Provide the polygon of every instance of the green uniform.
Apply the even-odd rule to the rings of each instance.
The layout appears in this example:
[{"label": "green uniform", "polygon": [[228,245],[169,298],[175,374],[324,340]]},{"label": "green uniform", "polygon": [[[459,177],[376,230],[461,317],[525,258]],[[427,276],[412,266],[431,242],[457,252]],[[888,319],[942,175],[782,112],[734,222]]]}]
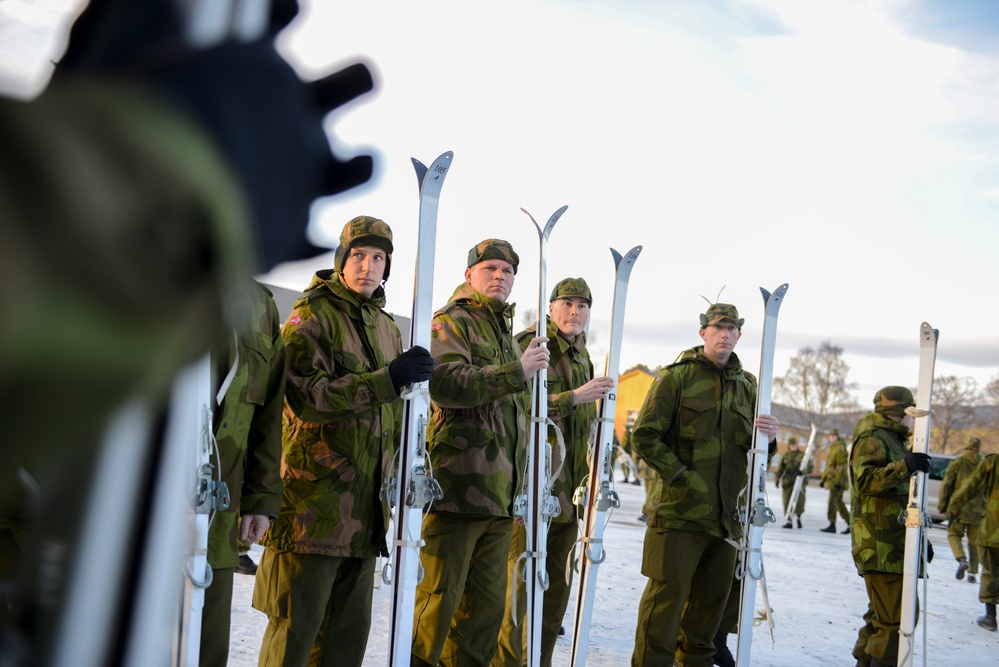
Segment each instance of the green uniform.
[{"label": "green uniform", "polygon": [[[580,334],[570,341],[560,334],[558,328],[549,318],[547,325],[548,348],[551,354],[547,373],[548,389],[548,416],[561,432],[565,447],[565,459],[561,460],[554,429],[549,428],[549,442],[552,447],[552,470],[563,467],[551,490],[560,504],[561,513],[552,519],[548,532],[546,569],[550,587],[544,592],[541,644],[542,665],[550,666],[555,644],[570,597],[570,582],[566,581],[567,555],[578,538],[577,507],[572,503],[573,494],[589,473],[588,448],[590,432],[598,413],[595,402],[572,406],[572,391],[593,379],[593,366],[585,346],[585,334]],[[513,545],[509,553],[508,580],[515,583],[509,587],[497,652],[491,663],[494,667],[505,665],[518,667],[526,661],[523,655],[527,596],[525,584],[514,569],[518,560],[525,550],[526,532],[524,525],[515,525]],[[536,331],[533,327],[516,335],[521,350],[526,350]],[[512,598],[515,589],[517,600],[516,627],[513,623]]]},{"label": "green uniform", "polygon": [[[805,453],[799,449],[797,450],[788,450],[781,459],[775,474],[777,484],[782,488],[784,515],[788,516],[790,502],[795,482],[798,476],[806,475],[812,469],[811,461],[803,473],[800,468]],[[805,476],[802,482],[801,490],[794,509],[794,515],[800,518],[805,509],[807,476]]]},{"label": "green uniform", "polygon": [[982,566],[982,574],[979,594],[981,603],[994,604],[999,603],[999,454],[991,454],[986,456],[974,471],[952,496],[949,503],[949,510],[958,515],[969,505],[975,502],[979,497],[984,497],[984,510],[976,541]]},{"label": "green uniform", "polygon": [[907,502],[911,475],[903,459],[907,452],[906,445],[909,429],[880,413],[870,412],[861,419],[854,430],[850,473],[852,493],[851,498],[851,528],[852,552],[858,572],[864,579],[869,599],[869,606],[853,652],[855,659],[869,661],[872,656],[887,664],[895,664],[898,654],[898,632],[901,610],[902,577],[904,561],[905,526],[897,520]]},{"label": "green uniform", "polygon": [[829,453],[826,460],[826,467],[819,484],[829,491],[827,515],[830,524],[835,524],[837,514],[849,524],[850,515],[845,503],[843,497],[849,485],[848,456],[846,444],[842,439],[837,437],[830,447]]},{"label": "green uniform", "polygon": [[433,475],[443,488],[444,499],[436,501],[424,521],[422,561],[426,575],[418,585],[414,625],[413,664],[488,664],[494,654],[505,605],[506,563],[512,540],[512,504],[521,483],[516,474],[523,468],[531,398],[520,361],[520,349],[512,336],[513,305],[482,295],[464,283],[456,289],[448,304],[433,316],[431,349],[436,365],[429,384],[433,407],[428,436]]},{"label": "green uniform", "polygon": [[236,372],[214,417],[218,457],[212,456],[213,466],[227,486],[230,496],[229,508],[214,515],[208,534],[208,562],[214,571],[212,584],[205,592],[199,662],[204,665],[225,665],[228,655],[233,571],[238,561],[239,515],[263,515],[276,519],[280,507],[282,485],[279,473],[281,450],[281,415],[284,397],[286,353],[280,330],[279,314],[270,291],[255,281],[250,286],[252,309],[247,327],[238,330],[225,355],[221,355],[220,382],[235,361]]},{"label": "green uniform", "polygon": [[[284,488],[280,512],[262,543],[267,546],[256,576],[253,606],[270,616],[260,655],[260,664],[347,663],[362,658],[370,624],[371,578],[356,582],[372,572],[376,556],[387,554],[388,507],[379,497],[383,480],[390,470],[401,427],[401,403],[388,372],[388,363],[401,353],[400,332],[384,307],[384,291],[379,287],[369,299],[347,288],[338,273],[328,270],[317,273],[307,291],[296,303],[282,330],[288,356],[286,403],[283,416],[282,473]],[[293,604],[304,596],[311,597],[308,603]]]},{"label": "green uniform", "polygon": [[[938,509],[948,517],[948,541],[956,560],[967,559],[968,573],[973,575],[978,573],[978,551],[975,547],[980,524],[984,513],[984,502],[982,497],[973,498],[966,502],[959,513],[949,512],[948,504],[953,494],[971,475],[981,460],[979,445],[965,447],[961,456],[951,462],[948,466],[939,492]],[[963,542],[966,533],[969,544],[968,554],[965,553]]]},{"label": "green uniform", "polygon": [[[658,475],[645,509],[648,520],[641,572],[649,578],[640,605],[632,665],[670,665],[675,655],[683,665],[708,665],[715,650],[712,639],[718,630],[731,586],[738,551],[725,540],[738,540],[743,536],[737,510],[737,498],[747,483],[747,454],[753,443],[757,380],[744,370],[734,352],[725,367],[719,367],[703,353],[703,345],[683,352],[678,361],[662,370],[651,387],[635,423],[631,446]],[[678,645],[681,614],[683,618],[684,642]]]}]

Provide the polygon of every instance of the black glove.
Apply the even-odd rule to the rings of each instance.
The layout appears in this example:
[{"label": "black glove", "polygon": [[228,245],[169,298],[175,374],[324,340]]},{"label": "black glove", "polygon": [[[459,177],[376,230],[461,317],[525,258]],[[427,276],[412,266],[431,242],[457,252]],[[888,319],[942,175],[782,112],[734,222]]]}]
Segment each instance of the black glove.
[{"label": "black glove", "polygon": [[203,50],[191,45],[184,36],[184,21],[174,0],[92,0],[72,28],[67,49],[56,70],[54,80],[76,73],[126,80],[146,86],[166,96],[213,137],[243,186],[257,231],[257,246],[265,270],[282,261],[308,258],[328,251],[309,244],[305,234],[311,202],[318,198],[337,193],[369,180],[373,167],[373,158],[364,154],[344,162],[333,155],[322,121],[332,109],[372,89],[372,73],[360,62],[317,82],[305,84],[274,48],[274,35],[294,17],[298,9],[295,0],[273,0],[267,32],[252,42],[229,41]]},{"label": "black glove", "polygon": [[927,563],[931,563],[934,557],[934,552],[932,542],[927,541]]},{"label": "black glove", "polygon": [[925,473],[929,472],[930,458],[928,454],[920,452],[909,452],[904,457],[905,464],[910,474],[921,472]]},{"label": "black glove", "polygon": [[820,480],[820,488],[824,488],[824,481]]},{"label": "black glove", "polygon": [[403,388],[412,384],[428,380],[431,376],[434,368],[434,359],[427,350],[420,346],[414,346],[397,357],[388,366],[390,376],[397,393]]}]

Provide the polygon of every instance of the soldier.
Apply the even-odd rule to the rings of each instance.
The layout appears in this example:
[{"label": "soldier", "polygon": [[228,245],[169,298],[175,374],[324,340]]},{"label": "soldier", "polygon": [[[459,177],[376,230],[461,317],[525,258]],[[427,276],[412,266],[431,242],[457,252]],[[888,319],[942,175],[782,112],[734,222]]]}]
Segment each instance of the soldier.
[{"label": "soldier", "polygon": [[[676,362],[663,369],[652,383],[633,430],[633,448],[659,474],[644,512],[648,518],[641,572],[649,578],[640,603],[632,666],[672,664],[675,656],[683,664],[707,664],[717,650],[713,641],[720,626],[732,583],[738,552],[731,542],[742,538],[742,526],[737,517],[737,498],[747,485],[747,456],[757,428],[771,439],[771,447],[776,447],[777,419],[771,415],[761,415],[754,421],[757,379],[743,369],[734,351],[744,322],[734,305],[715,303],[700,318],[699,334],[705,344],[683,352]],[[677,642],[682,615],[684,639]]]},{"label": "soldier", "polygon": [[895,664],[898,654],[898,632],[900,623],[905,534],[906,527],[897,520],[907,502],[911,476],[917,472],[928,472],[930,456],[924,453],[907,451],[906,444],[914,420],[904,409],[915,405],[912,391],[901,386],[888,386],[878,391],[874,398],[875,410],[861,418],[854,430],[850,472],[851,492],[852,552],[858,572],[865,582],[869,604],[853,653],[858,666],[878,667]]},{"label": "soldier", "polygon": [[[281,416],[284,399],[286,350],[281,335],[278,309],[269,290],[256,281],[249,281],[249,310],[246,314],[247,325],[238,329],[227,350],[217,355],[220,362],[216,367],[218,384],[225,387],[224,400],[213,416],[218,456],[212,455],[212,463],[229,490],[230,508],[213,516],[208,535],[208,562],[213,572],[212,584],[205,590],[200,647],[200,665],[225,665],[228,657],[233,576],[239,565],[238,544],[255,542],[263,536],[280,509],[282,484],[279,472],[281,450]],[[236,371],[226,386],[223,380],[232,370]]]},{"label": "soldier", "polygon": [[841,534],[850,534],[849,513],[844,502],[843,497],[849,483],[848,456],[846,444],[841,438],[837,429],[833,429],[829,435],[830,449],[827,458],[826,467],[819,484],[829,490],[827,517],[830,523],[820,532],[836,533],[836,517],[838,513],[847,525]]},{"label": "soldier", "polygon": [[[948,502],[953,494],[973,472],[982,459],[980,452],[981,440],[970,435],[966,440],[962,455],[949,463],[940,488],[938,506],[940,512],[948,517],[948,541],[958,565],[956,580],[964,579],[966,571],[969,583],[975,583],[978,570],[979,555],[975,547],[980,523],[984,513],[984,499],[980,496],[969,498],[959,513],[948,512]],[[966,533],[969,545],[969,555],[964,554],[963,542]]]},{"label": "soldier", "polygon": [[[588,450],[590,430],[597,416],[596,400],[605,397],[613,387],[614,379],[607,377],[593,377],[593,366],[586,348],[585,331],[592,299],[590,290],[582,278],[566,278],[555,285],[551,293],[547,329],[550,358],[548,372],[548,416],[563,435],[566,456],[562,462],[553,457],[552,468],[562,470],[551,491],[560,504],[561,513],[551,521],[547,535],[547,573],[550,587],[544,593],[541,644],[541,664],[550,667],[555,644],[569,600],[571,579],[567,581],[566,562],[568,554],[577,540],[579,517],[572,496],[589,473]],[[526,531],[522,522],[516,521],[508,563],[509,590],[496,654],[491,663],[494,667],[519,667],[524,661],[523,648],[525,644],[526,588],[515,567],[526,549]],[[536,329],[532,327],[516,336],[521,349],[527,349]],[[558,452],[554,429],[549,429],[549,439],[554,452]],[[514,590],[518,609],[513,614]]]},{"label": "soldier", "polygon": [[286,403],[283,416],[282,473],[284,488],[280,514],[268,532],[254,588],[253,606],[269,617],[260,652],[259,665],[296,665],[317,664],[362,665],[369,629],[376,556],[387,555],[388,506],[379,497],[384,478],[389,474],[401,429],[401,390],[407,385],[428,379],[434,362],[427,351],[417,346],[401,354],[400,331],[386,311],[383,283],[391,271],[392,232],[384,221],[362,215],[348,222],[342,231],[333,269],[318,272],[284,324],[283,335],[288,353]]},{"label": "soldier", "polygon": [[428,437],[433,473],[445,495],[430,509],[424,521],[422,559],[426,574],[417,587],[412,665],[487,665],[495,652],[505,604],[507,557],[511,546],[514,496],[523,481],[517,477],[525,462],[525,444],[531,399],[526,380],[548,364],[549,354],[545,337],[534,338],[522,352],[512,336],[514,305],[507,302],[520,260],[510,244],[504,240],[486,239],[469,250],[465,280],[433,318],[431,349],[437,364],[430,382],[432,413]]},{"label": "soldier", "polygon": [[999,454],[989,454],[977,467],[952,496],[949,503],[950,512],[956,515],[961,514],[968,505],[984,497],[985,509],[976,540],[982,565],[982,575],[979,594],[980,602],[985,603],[985,614],[977,619],[977,624],[984,629],[995,632],[997,628],[996,605],[999,601]]},{"label": "soldier", "polygon": [[[795,482],[798,476],[809,473],[812,468],[811,461],[803,474],[800,468],[805,453],[799,449],[796,437],[792,436],[788,440],[788,450],[781,459],[775,474],[775,484],[782,488],[783,506],[785,516],[789,516],[789,506]],[[803,480],[800,492],[793,511],[798,529],[802,528],[800,516],[804,511],[806,498],[805,489],[807,482],[807,477]],[[794,528],[789,518],[782,527],[788,529]]]}]

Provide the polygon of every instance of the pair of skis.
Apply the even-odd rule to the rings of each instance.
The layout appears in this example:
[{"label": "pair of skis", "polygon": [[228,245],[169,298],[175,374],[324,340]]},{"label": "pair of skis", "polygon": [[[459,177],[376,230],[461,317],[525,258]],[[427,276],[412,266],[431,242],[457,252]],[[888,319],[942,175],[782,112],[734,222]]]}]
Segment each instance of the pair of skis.
[{"label": "pair of skis", "polygon": [[[394,505],[394,513],[390,559],[383,569],[382,579],[393,587],[389,640],[389,666],[410,665],[412,645],[416,587],[422,577],[422,568],[420,562],[421,532],[424,510],[429,503],[443,496],[440,486],[430,475],[427,462],[426,429],[429,421],[430,405],[429,382],[423,382],[410,386],[403,394],[403,432],[395,475],[389,478],[388,498]],[[433,310],[433,272],[435,256],[437,217],[440,193],[454,154],[449,151],[439,156],[428,168],[418,160],[412,159],[419,185],[420,202],[418,239],[410,343],[410,347],[418,345],[429,351]]]},{"label": "pair of skis", "polygon": [[[904,555],[902,601],[899,634],[899,650],[897,663],[898,667],[908,667],[912,664],[915,628],[919,613],[917,595],[917,589],[920,572],[924,571],[927,552],[927,531],[930,521],[925,511],[927,494],[925,473],[917,472],[911,479],[907,506],[900,515],[899,521],[906,526]],[[918,381],[915,408],[907,408],[906,412],[915,417],[912,448],[914,452],[929,453],[930,420],[934,369],[938,336],[938,331],[924,321],[920,326],[919,337],[920,348]],[[926,624],[923,628],[925,645]],[[924,578],[924,601],[926,595]],[[924,651],[924,665],[927,658]]]},{"label": "pair of skis", "polygon": [[815,448],[815,441],[817,430],[815,424],[812,423],[809,439],[801,462],[799,466],[799,472],[795,479],[792,491],[786,512],[785,520],[788,524],[792,522],[794,511],[803,488],[807,468],[813,457]]}]

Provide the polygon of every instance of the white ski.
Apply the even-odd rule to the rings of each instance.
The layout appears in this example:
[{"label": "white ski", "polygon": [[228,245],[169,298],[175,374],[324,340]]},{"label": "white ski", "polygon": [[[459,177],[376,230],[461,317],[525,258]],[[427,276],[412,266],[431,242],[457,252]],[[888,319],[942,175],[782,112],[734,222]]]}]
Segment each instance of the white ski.
[{"label": "white ski", "polygon": [[[548,443],[547,386],[547,367],[542,367],[535,376],[532,387],[532,415],[527,450],[525,493],[515,500],[514,513],[524,519],[526,532],[526,549],[517,562],[524,560],[523,580],[526,584],[527,608],[527,626],[524,656],[528,667],[541,665],[541,633],[544,591],[549,587],[546,569],[547,553],[547,530],[550,519],[560,513],[561,509],[555,497],[551,495],[552,484],[550,447]],[[526,209],[521,209],[533,222],[538,232],[540,249],[537,337],[547,337],[546,259],[548,240],[553,227],[567,208],[563,206],[553,213],[543,229]],[[517,586],[515,580],[508,585]]]},{"label": "white ski", "polygon": [[[776,521],[773,512],[767,505],[765,487],[769,442],[767,436],[757,430],[754,439],[755,446],[748,453],[749,462],[746,506],[742,509],[743,535],[736,574],[741,580],[741,592],[736,663],[738,667],[749,667],[757,586],[757,582],[762,582],[764,601],[767,597],[762,556],[762,535],[766,524]],[[780,306],[788,286],[785,282],[772,293],[760,287],[765,304],[765,314],[757,395],[756,416],[770,413],[777,320]],[[766,620],[772,635],[773,623],[768,603],[759,620]]]},{"label": "white ski", "polygon": [[[902,602],[899,633],[898,667],[907,667],[912,664],[914,644],[914,633],[919,613],[917,595],[918,578],[921,571],[925,571],[926,547],[926,528],[930,522],[925,510],[926,504],[926,473],[918,472],[910,479],[909,501],[898,520],[906,526],[903,577]],[[915,408],[907,408],[906,412],[915,417],[912,451],[929,453],[930,419],[934,369],[938,336],[938,331],[923,321],[919,331],[920,346],[919,369]]]},{"label": "white ski", "polygon": [[807,468],[814,454],[815,446],[815,441],[817,430],[814,422],[811,426],[811,430],[808,442],[801,462],[799,468],[799,474],[796,476],[786,513],[785,521],[789,523],[792,521],[795,507],[802,490],[805,476]]},{"label": "white ski", "polygon": [[608,352],[605,375],[614,379],[615,387],[601,403],[590,455],[590,470],[585,486],[581,486],[574,498],[574,503],[584,506],[580,555],[575,561],[578,573],[577,592],[570,656],[570,666],[581,667],[586,663],[590,627],[595,598],[596,583],[599,565],[607,558],[603,545],[603,536],[608,518],[608,509],[621,506],[618,494],[611,488],[612,476],[609,453],[613,445],[617,382],[627,289],[632,268],[643,247],[635,246],[623,257],[611,247],[616,274]]},{"label": "white ski", "polygon": [[[394,506],[390,559],[382,570],[383,581],[393,587],[392,609],[390,623],[388,665],[393,666],[410,665],[416,593],[416,587],[423,575],[420,562],[421,528],[425,507],[433,500],[444,497],[439,484],[429,474],[427,461],[426,436],[430,407],[429,382],[421,382],[407,388],[403,393],[403,433],[394,476],[389,477],[388,497]],[[437,216],[440,192],[454,153],[449,151],[439,156],[428,168],[416,159],[412,159],[419,183],[420,201],[418,239],[410,340],[410,348],[417,345],[430,350]]]}]

